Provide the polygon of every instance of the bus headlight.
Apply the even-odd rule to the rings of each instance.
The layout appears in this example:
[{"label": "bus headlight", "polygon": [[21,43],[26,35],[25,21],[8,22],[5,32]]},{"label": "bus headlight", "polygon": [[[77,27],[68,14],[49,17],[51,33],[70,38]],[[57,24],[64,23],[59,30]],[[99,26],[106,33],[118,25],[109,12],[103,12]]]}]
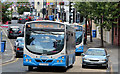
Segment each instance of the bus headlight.
[{"label": "bus headlight", "polygon": [[27,57],[27,55],[24,56]]},{"label": "bus headlight", "polygon": [[62,56],[62,59],[64,59],[64,56]]},{"label": "bus headlight", "polygon": [[31,59],[29,59],[29,62],[31,62]]},{"label": "bus headlight", "polygon": [[60,60],[57,60],[57,64],[59,61]]},{"label": "bus headlight", "polygon": [[61,63],[64,61],[60,60]]},{"label": "bus headlight", "polygon": [[26,62],[28,62],[28,59],[26,59]]}]

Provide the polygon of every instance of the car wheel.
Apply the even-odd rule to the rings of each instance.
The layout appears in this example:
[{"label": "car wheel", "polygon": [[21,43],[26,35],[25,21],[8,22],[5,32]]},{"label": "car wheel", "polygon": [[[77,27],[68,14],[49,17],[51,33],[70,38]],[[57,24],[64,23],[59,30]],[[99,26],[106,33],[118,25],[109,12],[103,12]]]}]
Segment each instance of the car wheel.
[{"label": "car wheel", "polygon": [[86,66],[82,64],[82,68],[85,68]]},{"label": "car wheel", "polygon": [[15,57],[18,58],[18,57],[17,53]]},{"label": "car wheel", "polygon": [[20,57],[19,56],[16,52],[16,58]]},{"label": "car wheel", "polygon": [[28,70],[31,71],[33,70],[33,67],[32,66],[28,66]]},{"label": "car wheel", "polygon": [[12,37],[8,36],[9,39],[12,39],[10,38]]},{"label": "car wheel", "polygon": [[108,68],[108,64],[103,68],[107,69]]}]

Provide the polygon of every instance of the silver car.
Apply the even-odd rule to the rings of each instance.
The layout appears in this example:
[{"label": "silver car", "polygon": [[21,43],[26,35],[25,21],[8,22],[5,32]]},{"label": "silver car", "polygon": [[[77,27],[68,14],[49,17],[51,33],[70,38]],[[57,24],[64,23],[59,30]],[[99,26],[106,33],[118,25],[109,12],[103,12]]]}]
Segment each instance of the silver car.
[{"label": "silver car", "polygon": [[89,48],[86,52],[81,54],[83,56],[82,59],[82,68],[86,67],[87,66],[102,66],[107,69],[108,67],[108,57],[111,55],[107,54],[107,51],[105,49],[101,48]]}]

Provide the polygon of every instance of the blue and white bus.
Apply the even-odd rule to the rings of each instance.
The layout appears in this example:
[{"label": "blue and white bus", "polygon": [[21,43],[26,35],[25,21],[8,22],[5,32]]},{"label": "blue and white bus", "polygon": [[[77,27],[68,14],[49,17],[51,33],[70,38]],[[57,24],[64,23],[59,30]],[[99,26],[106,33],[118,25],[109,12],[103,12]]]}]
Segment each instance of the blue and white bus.
[{"label": "blue and white bus", "polygon": [[24,41],[25,39],[24,47],[23,64],[24,66],[28,66],[28,70],[32,70],[34,68],[32,67],[45,66],[57,66],[67,68],[69,66],[73,65],[75,61],[75,29],[64,23],[59,22],[42,20],[43,21],[34,21],[28,22],[25,24],[24,33]]},{"label": "blue and white bus", "polygon": [[83,53],[84,49],[83,51],[84,47],[84,42],[83,44],[84,40],[84,33],[83,26],[76,23],[77,24],[72,25],[76,30],[76,47],[75,52],[78,53]]}]

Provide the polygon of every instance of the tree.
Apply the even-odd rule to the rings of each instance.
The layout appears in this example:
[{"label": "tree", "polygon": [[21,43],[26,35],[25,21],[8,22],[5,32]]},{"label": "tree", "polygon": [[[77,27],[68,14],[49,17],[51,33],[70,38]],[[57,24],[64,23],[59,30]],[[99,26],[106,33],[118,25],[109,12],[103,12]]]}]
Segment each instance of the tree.
[{"label": "tree", "polygon": [[18,12],[19,14],[23,14],[23,12],[30,12],[30,8],[28,7],[18,7]]},{"label": "tree", "polygon": [[12,17],[8,16],[11,15],[12,11],[12,9],[10,13],[8,9],[13,3],[7,2],[4,3],[2,3],[2,22],[5,23],[7,21],[11,20]]},{"label": "tree", "polygon": [[120,13],[119,15],[120,11],[120,5],[119,7],[120,3],[120,2],[112,2],[114,3],[108,2],[97,2],[89,3],[91,2],[87,3],[89,2],[84,3],[86,2],[83,2],[79,3],[81,2],[76,2],[75,6],[80,13],[82,15],[87,19],[88,19],[89,22],[91,18],[92,20],[94,18],[96,24],[100,26],[101,30],[101,47],[104,47],[103,40],[103,28],[107,30],[110,30],[111,29],[113,24],[117,24],[119,22],[114,19],[119,19],[120,17]]},{"label": "tree", "polygon": [[[23,5],[18,7],[18,12],[19,14],[23,14],[23,12],[30,12],[30,7],[24,6]],[[31,4],[28,2],[18,2],[16,3],[22,5],[20,4],[29,5]]]},{"label": "tree", "polygon": [[103,3],[98,3],[94,4],[97,6],[94,8],[95,12],[94,10],[94,15],[96,18],[100,23],[98,24],[101,28],[101,47],[104,47],[103,38],[103,28],[107,30],[110,30],[112,26],[113,23],[115,23],[114,19],[119,18],[118,13],[119,15],[120,10],[119,9],[117,1],[116,3],[105,2],[101,2]]},{"label": "tree", "polygon": [[90,40],[92,43],[92,23],[91,24],[90,22],[92,22],[93,17],[92,11],[93,12],[92,8],[93,8],[90,2],[76,2],[74,6],[75,6],[76,9],[77,7],[77,11],[80,12],[80,16],[82,16],[86,18],[85,23],[85,43],[86,45],[87,37],[87,20],[88,22],[89,20],[90,29]]}]

